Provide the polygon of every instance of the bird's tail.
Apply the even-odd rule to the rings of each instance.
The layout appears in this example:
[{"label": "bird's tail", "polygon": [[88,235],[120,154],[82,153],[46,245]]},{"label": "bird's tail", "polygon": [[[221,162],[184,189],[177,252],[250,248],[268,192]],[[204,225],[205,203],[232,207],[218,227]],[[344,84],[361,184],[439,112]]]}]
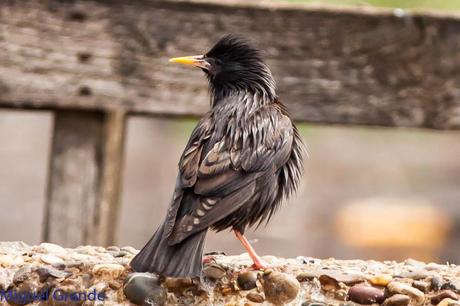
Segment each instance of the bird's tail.
[{"label": "bird's tail", "polygon": [[188,237],[178,244],[173,245],[169,245],[167,239],[163,234],[165,225],[163,224],[157,230],[153,236],[138,254],[130,261],[130,266],[137,272],[149,272],[158,273],[166,276],[175,277],[200,277],[202,268],[202,254],[207,230],[204,230]]}]

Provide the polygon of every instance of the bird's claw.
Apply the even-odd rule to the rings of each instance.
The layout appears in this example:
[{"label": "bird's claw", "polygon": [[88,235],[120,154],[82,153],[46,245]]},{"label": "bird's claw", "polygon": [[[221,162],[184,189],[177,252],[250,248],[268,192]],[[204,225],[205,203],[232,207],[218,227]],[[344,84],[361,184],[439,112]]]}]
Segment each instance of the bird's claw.
[{"label": "bird's claw", "polygon": [[267,270],[273,268],[268,265],[268,264],[261,260],[257,260],[259,261],[254,261],[253,265],[250,267],[254,270]]}]

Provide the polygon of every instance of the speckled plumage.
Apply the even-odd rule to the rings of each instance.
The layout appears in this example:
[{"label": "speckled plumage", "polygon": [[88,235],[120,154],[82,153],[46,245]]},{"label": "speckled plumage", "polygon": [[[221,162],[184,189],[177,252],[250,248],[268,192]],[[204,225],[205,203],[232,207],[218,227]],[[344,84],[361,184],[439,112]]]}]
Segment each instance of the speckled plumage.
[{"label": "speckled plumage", "polygon": [[194,130],[179,162],[179,172],[173,197],[164,222],[147,244],[131,263],[133,270],[155,272],[171,276],[199,276],[202,268],[202,251],[207,230],[210,228],[217,231],[232,228],[244,233],[246,227],[256,225],[269,220],[284,198],[295,192],[302,173],[302,161],[305,149],[295,126],[290,119],[286,109],[276,95],[275,84],[271,72],[262,60],[260,52],[243,39],[235,36],[225,36],[204,57],[211,65],[209,69],[203,69],[210,83],[211,109],[202,118]]}]

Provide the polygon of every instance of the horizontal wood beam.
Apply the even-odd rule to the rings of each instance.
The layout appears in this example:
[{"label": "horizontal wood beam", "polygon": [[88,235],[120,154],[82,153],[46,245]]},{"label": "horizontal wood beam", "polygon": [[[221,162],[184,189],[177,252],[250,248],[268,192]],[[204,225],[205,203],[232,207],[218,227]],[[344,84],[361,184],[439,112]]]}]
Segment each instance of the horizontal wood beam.
[{"label": "horizontal wood beam", "polygon": [[222,5],[212,3],[172,1],[56,1],[9,0],[0,2],[0,107],[11,107],[41,109],[72,108],[103,110],[117,109],[133,114],[186,116],[202,114],[208,107],[207,84],[200,71],[168,64],[167,59],[173,56],[203,53],[220,37],[227,33],[239,33],[252,38],[265,52],[278,84],[280,98],[287,104],[295,119],[305,122],[460,129],[460,18],[449,16],[370,10],[365,9],[345,10],[278,7]]}]

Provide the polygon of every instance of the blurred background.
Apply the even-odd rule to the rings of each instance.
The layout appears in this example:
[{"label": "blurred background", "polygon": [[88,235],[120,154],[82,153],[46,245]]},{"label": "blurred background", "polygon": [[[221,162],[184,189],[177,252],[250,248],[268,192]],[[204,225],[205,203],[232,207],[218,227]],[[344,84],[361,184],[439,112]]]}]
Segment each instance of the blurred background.
[{"label": "blurred background", "polygon": [[[301,135],[309,147],[310,157],[305,164],[305,176],[299,192],[285,204],[267,227],[248,231],[248,236],[260,254],[294,257],[300,255],[324,258],[333,257],[346,259],[355,258],[385,260],[401,260],[408,257],[429,261],[460,263],[460,136],[458,132],[439,132],[427,130],[307,125],[300,124]],[[170,120],[131,116],[128,121],[126,151],[124,166],[122,208],[117,244],[142,248],[163,218],[174,186],[178,160],[196,122],[192,120]],[[0,240],[22,240],[30,244],[39,243],[41,238],[53,115],[47,112],[20,112],[1,110],[0,115],[0,211]],[[308,1],[293,0],[289,2],[305,2],[313,4],[366,5],[398,8],[460,10],[460,2],[428,0],[386,1]],[[244,251],[231,232],[209,233],[206,247],[207,251],[222,251],[228,254],[238,254]]]}]

